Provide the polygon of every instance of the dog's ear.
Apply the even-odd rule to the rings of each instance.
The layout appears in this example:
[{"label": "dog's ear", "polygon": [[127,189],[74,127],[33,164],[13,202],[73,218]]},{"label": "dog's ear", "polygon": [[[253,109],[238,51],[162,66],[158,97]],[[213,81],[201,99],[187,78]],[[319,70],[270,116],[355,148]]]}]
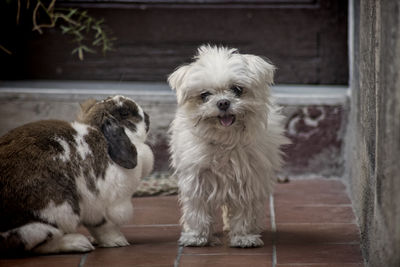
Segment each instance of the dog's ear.
[{"label": "dog's ear", "polygon": [[128,169],[132,169],[136,167],[137,163],[137,152],[136,147],[132,144],[123,127],[119,125],[118,121],[110,115],[104,117],[101,127],[101,131],[106,139],[108,147],[108,153],[112,160],[119,165],[123,167]]},{"label": "dog's ear", "polygon": [[274,73],[276,69],[276,67],[270,63],[267,60],[255,55],[243,55],[245,58],[248,64],[249,69],[252,74],[256,76],[256,80],[260,81],[260,80],[268,84],[269,85],[273,84],[274,80]]},{"label": "dog's ear", "polygon": [[171,89],[176,91],[177,96],[178,104],[183,103],[186,97],[186,93],[184,89],[184,85],[185,77],[190,67],[190,65],[183,65],[176,69],[168,78],[168,82]]}]

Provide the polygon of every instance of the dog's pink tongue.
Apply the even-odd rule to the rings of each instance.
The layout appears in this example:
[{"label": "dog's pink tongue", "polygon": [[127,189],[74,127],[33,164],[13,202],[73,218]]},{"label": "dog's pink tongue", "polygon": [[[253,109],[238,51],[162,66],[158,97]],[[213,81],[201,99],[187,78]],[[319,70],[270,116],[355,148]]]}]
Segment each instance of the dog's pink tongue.
[{"label": "dog's pink tongue", "polygon": [[234,116],[232,115],[225,115],[221,117],[219,117],[220,121],[221,124],[226,127],[230,126],[233,122],[234,120]]}]

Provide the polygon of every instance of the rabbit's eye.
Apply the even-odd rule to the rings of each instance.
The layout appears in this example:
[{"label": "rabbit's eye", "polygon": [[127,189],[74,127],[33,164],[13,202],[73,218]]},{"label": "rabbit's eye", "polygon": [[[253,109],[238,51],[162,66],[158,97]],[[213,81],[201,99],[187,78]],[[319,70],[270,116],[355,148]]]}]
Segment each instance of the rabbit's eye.
[{"label": "rabbit's eye", "polygon": [[123,108],[119,110],[119,112],[122,118],[125,118],[129,116],[130,114],[128,109]]}]

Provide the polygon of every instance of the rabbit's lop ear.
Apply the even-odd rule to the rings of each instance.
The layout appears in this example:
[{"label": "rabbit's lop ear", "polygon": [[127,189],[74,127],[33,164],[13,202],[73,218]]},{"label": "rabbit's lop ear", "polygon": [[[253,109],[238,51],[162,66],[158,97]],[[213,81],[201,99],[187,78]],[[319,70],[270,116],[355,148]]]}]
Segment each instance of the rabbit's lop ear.
[{"label": "rabbit's lop ear", "polygon": [[124,128],[120,126],[116,120],[112,117],[106,117],[103,121],[101,128],[101,130],[107,141],[108,147],[108,153],[112,160],[119,165],[123,167],[128,169],[132,169],[136,167],[137,163],[137,152],[136,147],[132,144],[130,140],[126,134]]}]

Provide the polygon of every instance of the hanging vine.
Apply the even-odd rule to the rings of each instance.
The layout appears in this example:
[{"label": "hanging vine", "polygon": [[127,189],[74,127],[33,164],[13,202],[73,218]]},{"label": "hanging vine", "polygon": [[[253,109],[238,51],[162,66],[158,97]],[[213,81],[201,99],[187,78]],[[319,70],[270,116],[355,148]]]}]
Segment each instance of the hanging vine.
[{"label": "hanging vine", "polygon": [[[80,60],[84,60],[84,53],[95,53],[99,48],[104,55],[107,51],[112,51],[115,38],[111,36],[109,31],[106,31],[103,19],[97,19],[91,16],[85,11],[75,8],[60,8],[56,7],[56,0],[47,1],[48,4],[41,0],[17,0],[17,4],[16,23],[19,24],[21,15],[21,9],[22,1],[26,2],[25,3],[24,7],[28,10],[33,9],[31,14],[32,18],[33,31],[43,34],[45,29],[52,28],[59,28],[63,34],[70,36],[76,47],[72,50],[72,54],[76,54]],[[8,54],[13,54],[10,50],[0,44],[0,50]]]}]

